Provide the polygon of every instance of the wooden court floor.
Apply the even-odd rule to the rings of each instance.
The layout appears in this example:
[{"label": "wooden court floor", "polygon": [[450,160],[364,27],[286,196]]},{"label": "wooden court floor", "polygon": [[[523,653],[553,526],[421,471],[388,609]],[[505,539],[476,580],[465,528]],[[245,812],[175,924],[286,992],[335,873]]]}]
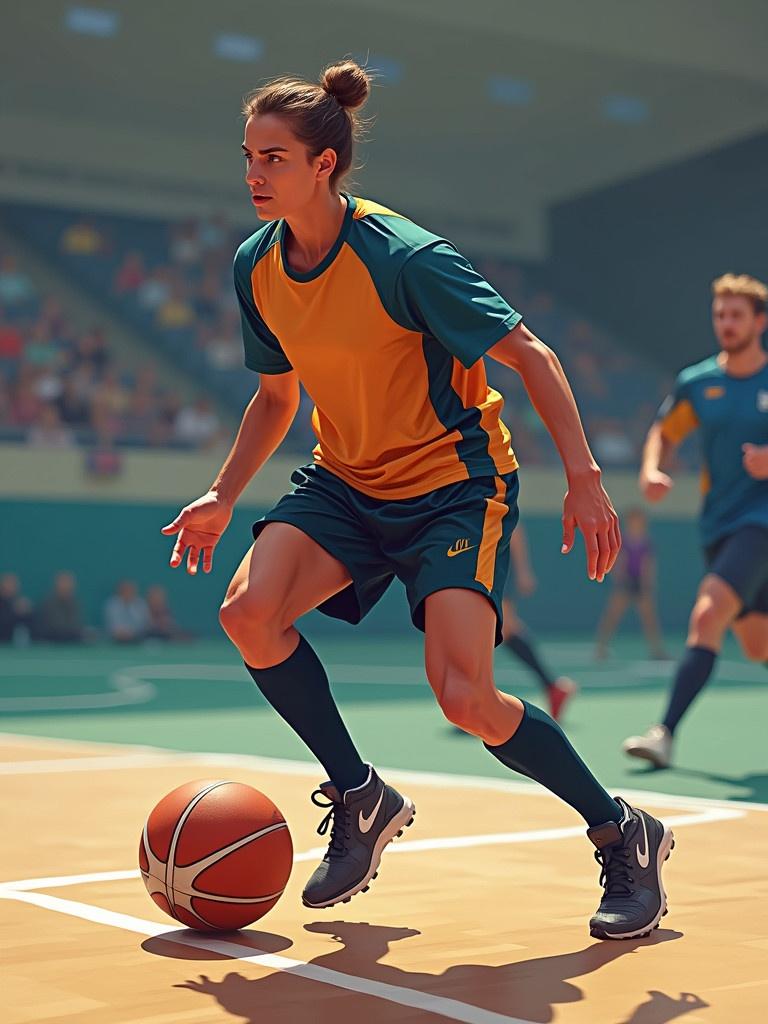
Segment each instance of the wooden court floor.
[{"label": "wooden court floor", "polygon": [[[731,1024],[768,1020],[768,807],[647,794],[642,805],[673,823],[678,843],[664,875],[671,911],[649,939],[625,942],[598,942],[589,938],[586,923],[599,898],[597,865],[574,812],[532,786],[473,778],[394,772],[388,777],[417,802],[416,824],[387,853],[372,891],[330,911],[308,911],[300,904],[300,891],[319,854],[318,817],[308,798],[318,779],[310,765],[231,755],[197,755],[152,749],[5,736],[0,739],[3,838],[0,895],[3,971],[0,1018],[5,1024],[173,1024],[308,1022],[326,1024],[410,1022],[656,1024],[677,1020]],[[151,903],[135,868],[140,828],[149,809],[168,789],[193,779],[232,778],[267,791],[290,823],[297,855],[291,882],[276,909],[250,929],[215,937],[178,928]]]}]

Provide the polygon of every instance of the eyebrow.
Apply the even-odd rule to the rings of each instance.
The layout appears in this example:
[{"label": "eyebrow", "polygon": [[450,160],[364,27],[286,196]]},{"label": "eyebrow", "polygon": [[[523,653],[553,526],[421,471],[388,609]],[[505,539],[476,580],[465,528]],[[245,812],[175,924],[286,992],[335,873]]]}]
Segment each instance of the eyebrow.
[{"label": "eyebrow", "polygon": [[[262,149],[258,150],[259,155],[267,155],[273,153],[282,152],[286,153],[289,151],[284,147],[275,146]],[[244,152],[249,153],[250,151],[246,145],[243,143],[241,147]]]}]

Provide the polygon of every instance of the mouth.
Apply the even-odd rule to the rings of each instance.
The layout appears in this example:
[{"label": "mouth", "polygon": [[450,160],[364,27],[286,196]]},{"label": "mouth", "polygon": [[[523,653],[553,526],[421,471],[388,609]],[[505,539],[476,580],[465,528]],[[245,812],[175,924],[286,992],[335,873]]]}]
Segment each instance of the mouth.
[{"label": "mouth", "polygon": [[261,194],[251,193],[251,200],[254,206],[260,206],[265,203],[270,201],[272,197]]}]

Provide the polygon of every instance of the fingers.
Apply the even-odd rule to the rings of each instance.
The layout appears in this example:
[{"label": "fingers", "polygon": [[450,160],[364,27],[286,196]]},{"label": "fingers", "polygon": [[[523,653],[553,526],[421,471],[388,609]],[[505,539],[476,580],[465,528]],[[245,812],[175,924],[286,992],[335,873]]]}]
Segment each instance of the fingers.
[{"label": "fingers", "polygon": [[584,526],[582,529],[586,549],[587,567],[587,575],[590,580],[596,580],[598,563],[600,555],[600,548],[597,530],[593,527],[588,527]]},{"label": "fingers", "polygon": [[617,516],[612,519],[611,532],[611,555],[608,566],[607,573],[612,570],[620,553],[622,545],[622,540],[619,520]]},{"label": "fingers", "polygon": [[611,524],[607,523],[597,531],[598,546],[599,550],[595,572],[595,577],[597,581],[602,583],[608,570],[612,553],[611,532]]},{"label": "fingers", "polygon": [[173,549],[169,564],[173,569],[180,565],[187,547],[186,543],[180,535],[177,539]]},{"label": "fingers", "polygon": [[575,538],[575,531],[576,523],[574,517],[570,515],[564,515],[563,520],[563,541],[561,549],[561,553],[566,554],[570,552],[573,546]]},{"label": "fingers", "polygon": [[190,545],[187,557],[187,572],[192,575],[197,574],[200,554],[200,548]]},{"label": "fingers", "polygon": [[161,528],[161,533],[167,535],[171,535],[179,532],[187,522],[189,517],[187,508],[184,508],[171,523]]},{"label": "fingers", "polygon": [[203,550],[203,571],[207,574],[211,572],[212,568],[213,547],[205,547]]}]

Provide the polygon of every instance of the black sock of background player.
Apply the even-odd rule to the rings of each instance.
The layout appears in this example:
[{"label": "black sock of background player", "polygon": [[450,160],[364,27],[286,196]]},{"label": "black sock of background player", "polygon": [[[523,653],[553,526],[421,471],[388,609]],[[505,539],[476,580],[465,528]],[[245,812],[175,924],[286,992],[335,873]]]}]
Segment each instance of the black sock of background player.
[{"label": "black sock of background player", "polygon": [[300,636],[298,647],[283,663],[264,669],[246,667],[260,690],[270,704],[304,742],[323,766],[329,778],[342,796],[347,789],[356,788],[366,781],[369,770],[362,760],[345,726],[332,696],[327,675],[317,655],[304,637]]},{"label": "black sock of background player", "polygon": [[523,634],[513,634],[505,640],[505,645],[514,653],[516,657],[530,668],[538,678],[544,687],[548,689],[553,684],[554,678],[543,664],[528,640]]},{"label": "black sock of background player", "polygon": [[546,712],[523,700],[524,713],[522,721],[510,739],[497,746],[485,745],[489,752],[508,767],[537,781],[570,805],[582,815],[590,827],[610,821],[619,822],[623,815],[621,807],[598,782],[571,744],[558,724]]},{"label": "black sock of background player", "polygon": [[713,670],[717,655],[714,651],[700,646],[687,647],[683,657],[678,666],[666,713],[662,723],[673,734],[683,716],[707,682]]}]

